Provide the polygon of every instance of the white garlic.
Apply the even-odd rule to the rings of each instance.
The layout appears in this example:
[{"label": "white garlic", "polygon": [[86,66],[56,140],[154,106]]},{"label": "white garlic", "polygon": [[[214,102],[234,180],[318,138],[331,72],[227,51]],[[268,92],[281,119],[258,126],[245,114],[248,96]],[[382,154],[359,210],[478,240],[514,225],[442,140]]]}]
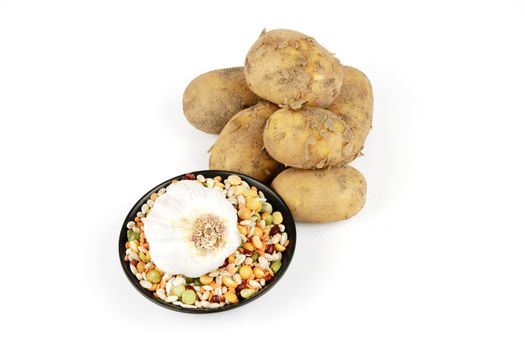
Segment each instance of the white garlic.
[{"label": "white garlic", "polygon": [[189,277],[198,277],[216,269],[221,266],[229,255],[235,252],[241,242],[241,238],[237,228],[237,213],[232,205],[221,192],[203,186],[196,181],[188,180],[182,180],[168,186],[165,194],[157,199],[151,211],[144,220],[144,233],[150,246],[150,253],[152,261],[163,271],[172,275],[183,274]]}]

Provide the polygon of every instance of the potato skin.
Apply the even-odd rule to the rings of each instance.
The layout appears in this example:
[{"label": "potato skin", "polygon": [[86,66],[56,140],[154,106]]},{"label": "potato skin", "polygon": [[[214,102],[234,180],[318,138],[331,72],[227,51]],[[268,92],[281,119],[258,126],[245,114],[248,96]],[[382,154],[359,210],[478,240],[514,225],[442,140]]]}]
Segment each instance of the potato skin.
[{"label": "potato skin", "polygon": [[367,136],[372,126],[373,102],[373,95],[371,83],[365,74],[358,70],[352,67],[344,66],[344,82],[340,93],[331,105],[326,109],[336,114],[348,123],[353,133],[352,146],[352,151],[346,160],[349,162],[360,156]]},{"label": "potato skin", "polygon": [[238,112],[257,103],[259,99],[248,87],[244,78],[244,67],[234,67],[207,72],[199,76],[189,83],[183,95],[183,108],[184,114],[189,122],[196,128],[207,133],[215,134],[219,134],[229,120]]},{"label": "potato skin", "polygon": [[347,219],[355,215],[363,208],[366,198],[366,180],[360,172],[351,166],[337,168],[330,168],[314,170],[306,170],[290,168],[280,173],[272,182],[272,187],[282,198],[289,207],[295,220],[306,222],[327,222]]},{"label": "potato skin", "polygon": [[335,114],[324,109],[312,107],[307,107],[297,111],[285,109],[280,109],[270,116],[266,125],[263,136],[265,148],[272,157],[287,166],[304,169],[320,168],[345,164],[351,150],[351,144],[352,134],[349,126]]},{"label": "potato skin", "polygon": [[245,77],[248,85],[257,95],[282,107],[287,107],[291,109],[297,109],[303,106],[326,107],[331,104],[339,93],[343,82],[343,72],[341,64],[337,58],[313,39],[299,32],[289,30],[279,29],[263,33],[250,49],[245,60]]},{"label": "potato skin", "polygon": [[217,140],[210,150],[209,169],[218,170],[225,170],[237,172],[253,177],[263,182],[267,182],[278,172],[284,167],[271,157],[264,148],[262,133],[268,118],[278,107],[268,102],[261,102],[261,103],[241,111],[234,116],[226,125],[220,134]]}]

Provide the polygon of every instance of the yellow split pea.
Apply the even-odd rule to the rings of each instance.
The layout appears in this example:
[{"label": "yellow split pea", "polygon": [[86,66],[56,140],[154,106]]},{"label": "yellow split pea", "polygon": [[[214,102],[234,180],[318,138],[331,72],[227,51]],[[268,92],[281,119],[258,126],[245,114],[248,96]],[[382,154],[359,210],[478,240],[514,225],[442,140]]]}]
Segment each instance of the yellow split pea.
[{"label": "yellow split pea", "polygon": [[272,216],[273,216],[273,224],[278,225],[282,223],[283,221],[283,217],[281,212],[277,211],[275,212],[274,212]]},{"label": "yellow split pea", "polygon": [[226,301],[229,303],[234,303],[238,302],[238,298],[236,294],[233,292],[228,292],[224,294],[225,296]]},{"label": "yellow split pea", "polygon": [[260,200],[257,198],[249,198],[247,201],[247,208],[251,210],[259,211],[262,209],[262,205]]},{"label": "yellow split pea", "polygon": [[199,279],[202,284],[206,285],[210,284],[213,280],[213,278],[207,275],[204,275],[199,278]]},{"label": "yellow split pea", "polygon": [[249,278],[253,272],[252,268],[250,266],[244,265],[239,269],[239,272],[241,279],[245,280]]},{"label": "yellow split pea", "polygon": [[238,215],[241,219],[245,220],[249,219],[252,215],[252,211],[250,209],[246,208],[242,208],[238,210]]}]

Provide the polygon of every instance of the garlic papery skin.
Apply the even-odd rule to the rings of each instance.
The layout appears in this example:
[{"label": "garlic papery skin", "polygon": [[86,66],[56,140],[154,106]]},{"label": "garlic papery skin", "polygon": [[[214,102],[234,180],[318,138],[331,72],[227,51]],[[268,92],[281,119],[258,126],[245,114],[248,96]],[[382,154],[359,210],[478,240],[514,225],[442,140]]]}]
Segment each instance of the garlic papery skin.
[{"label": "garlic papery skin", "polygon": [[157,198],[153,207],[144,220],[144,233],[149,245],[151,259],[160,270],[173,275],[180,274],[190,277],[198,277],[214,270],[223,265],[226,258],[233,253],[241,243],[241,237],[237,227],[237,212],[221,191],[205,187],[195,180],[182,180],[167,186],[165,194]]}]

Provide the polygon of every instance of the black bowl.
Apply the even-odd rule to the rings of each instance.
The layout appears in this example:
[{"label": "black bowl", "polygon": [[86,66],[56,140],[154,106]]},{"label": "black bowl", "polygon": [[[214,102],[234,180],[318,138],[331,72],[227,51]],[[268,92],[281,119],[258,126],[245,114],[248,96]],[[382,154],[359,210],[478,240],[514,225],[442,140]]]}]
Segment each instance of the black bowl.
[{"label": "black bowl", "polygon": [[149,199],[151,194],[167,186],[174,180],[179,180],[188,174],[177,176],[162,183],[156,186],[139,199],[129,212],[124,222],[120,233],[118,249],[120,262],[125,274],[131,283],[144,297],[153,302],[168,309],[181,312],[192,313],[208,313],[226,311],[249,303],[260,297],[270,289],[279,281],[286,271],[291,262],[294,253],[296,241],[296,232],[295,223],[289,209],[279,195],[270,188],[259,181],[248,176],[242,174],[226,171],[205,170],[192,172],[195,177],[200,174],[207,178],[212,178],[216,176],[220,176],[224,179],[231,175],[238,175],[251,186],[253,185],[263,192],[269,203],[272,204],[274,211],[280,211],[283,215],[283,220],[290,243],[282,255],[282,265],[272,280],[268,281],[266,285],[256,294],[252,298],[239,300],[237,304],[227,304],[221,307],[215,308],[185,308],[165,302],[153,296],[153,292],[148,291],[141,286],[138,279],[133,274],[130,269],[129,263],[124,260],[126,250],[125,245],[127,241],[127,223],[135,218],[137,212],[141,211],[141,206]]}]

